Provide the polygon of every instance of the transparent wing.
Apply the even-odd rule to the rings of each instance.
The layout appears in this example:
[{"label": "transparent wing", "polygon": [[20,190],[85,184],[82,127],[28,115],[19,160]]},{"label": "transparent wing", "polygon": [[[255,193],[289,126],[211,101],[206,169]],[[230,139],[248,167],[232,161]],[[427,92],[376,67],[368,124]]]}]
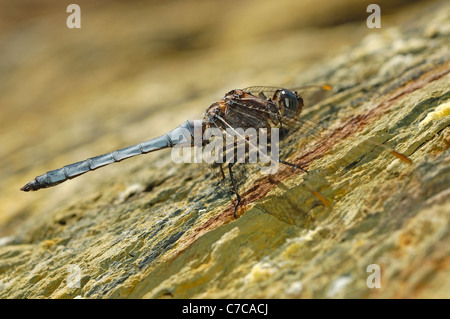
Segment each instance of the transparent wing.
[{"label": "transparent wing", "polygon": [[[309,106],[315,104],[324,99],[332,95],[332,87],[326,84],[324,85],[310,85],[291,88],[286,88],[292,92],[296,91],[304,99],[305,105]],[[261,93],[267,98],[272,98],[274,93],[282,87],[266,86],[253,86],[242,89],[244,91],[250,93],[257,96]]]},{"label": "transparent wing", "polygon": [[[283,138],[299,140],[303,144],[320,138],[323,149],[331,150],[332,146],[340,141],[346,140],[354,132],[352,123],[343,123],[342,126],[334,129],[329,129],[325,123],[327,119],[322,119],[321,123],[306,119],[301,114],[299,119],[289,127],[284,126],[286,132],[282,132]],[[411,160],[404,155],[389,147],[376,141],[368,140],[363,140],[351,137],[347,142],[359,145],[355,150],[359,153],[364,154],[373,151],[387,151],[407,164],[411,164]],[[304,100],[305,109],[306,108],[315,104],[322,99],[326,98],[330,94],[331,87],[328,85],[312,85],[291,89],[299,92]],[[274,92],[279,89],[278,87],[262,86],[253,86],[244,89],[246,92],[253,93],[263,92],[264,94]],[[240,112],[242,116],[246,116],[245,109],[246,106],[242,104],[242,108],[235,108],[235,112]],[[349,156],[347,165],[351,164],[351,159],[355,156]],[[235,101],[235,104],[240,105],[239,101]],[[265,110],[258,110],[262,112]]]},{"label": "transparent wing", "polygon": [[[290,127],[287,133],[283,137],[283,143],[293,146],[284,148],[285,153],[282,155],[288,157],[296,153],[300,150],[305,150],[305,152],[300,151],[300,155],[298,159],[300,165],[307,165],[316,158],[332,150],[334,146],[341,142],[351,143],[356,146],[351,148],[349,152],[342,159],[343,166],[349,166],[360,160],[369,153],[378,154],[385,151],[407,164],[412,164],[411,160],[403,154],[384,144],[383,141],[377,141],[358,136],[353,121],[349,120],[334,128],[327,128],[326,125],[313,121],[302,118],[299,119],[294,127]],[[284,149],[280,146],[280,150]]]},{"label": "transparent wing", "polygon": [[[263,92],[272,93],[279,89],[285,87],[279,86],[250,86],[252,87],[247,87],[242,90],[250,93],[254,93]],[[333,89],[330,85],[326,84],[324,85],[310,85],[295,87],[288,87],[287,89],[294,91],[300,91],[312,89],[329,90]]]},{"label": "transparent wing", "polygon": [[272,94],[277,90],[281,88],[282,87],[264,86],[250,86],[252,87],[247,87],[243,89],[242,90],[249,93],[253,93],[252,94],[261,92],[264,93],[272,93]]}]

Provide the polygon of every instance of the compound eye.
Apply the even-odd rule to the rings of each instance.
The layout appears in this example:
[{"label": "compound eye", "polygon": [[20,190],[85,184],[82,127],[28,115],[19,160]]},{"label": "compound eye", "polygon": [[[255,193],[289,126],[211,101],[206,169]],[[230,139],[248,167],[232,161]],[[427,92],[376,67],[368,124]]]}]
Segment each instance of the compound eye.
[{"label": "compound eye", "polygon": [[283,109],[284,109],[283,115],[291,118],[295,116],[297,112],[298,108],[298,103],[297,96],[292,92],[288,90],[284,89],[283,88],[280,92],[280,102],[282,102],[284,107]]},{"label": "compound eye", "polygon": [[297,98],[291,91],[287,90],[282,90],[281,93],[281,98],[283,101],[286,108],[293,109],[297,107]]}]

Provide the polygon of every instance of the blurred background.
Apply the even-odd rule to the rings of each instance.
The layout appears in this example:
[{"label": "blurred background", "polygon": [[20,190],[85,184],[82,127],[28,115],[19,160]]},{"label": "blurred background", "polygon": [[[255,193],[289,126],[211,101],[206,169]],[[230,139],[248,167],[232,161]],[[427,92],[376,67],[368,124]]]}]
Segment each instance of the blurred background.
[{"label": "blurred background", "polygon": [[[104,183],[125,180],[133,167],[154,161],[159,155],[152,154],[110,166],[54,188],[33,193],[20,193],[19,188],[36,176],[70,163],[144,141],[162,134],[189,119],[200,119],[204,110],[231,89],[255,85],[298,86],[317,81],[326,82],[326,78],[308,71],[310,67],[318,65],[378,30],[366,28],[367,6],[374,1],[324,0],[243,0],[213,1],[208,0],[120,1],[69,1],[31,0],[11,1],[1,0],[0,8],[0,237],[13,234],[24,219],[94,193]],[[382,7],[382,29],[397,25],[410,11],[419,12],[432,1],[391,0],[375,2]],[[81,29],[69,29],[66,25],[67,5],[77,3],[81,9]]]}]

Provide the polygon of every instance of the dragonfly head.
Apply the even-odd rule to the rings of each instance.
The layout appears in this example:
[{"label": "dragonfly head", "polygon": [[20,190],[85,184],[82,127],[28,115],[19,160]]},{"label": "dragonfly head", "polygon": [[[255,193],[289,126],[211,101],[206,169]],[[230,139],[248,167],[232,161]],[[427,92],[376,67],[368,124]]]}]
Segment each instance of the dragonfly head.
[{"label": "dragonfly head", "polygon": [[303,107],[303,99],[295,91],[293,92],[286,89],[278,89],[275,93],[273,99],[277,104],[279,108],[279,111],[283,119],[289,122],[293,120],[297,120],[299,117]]}]

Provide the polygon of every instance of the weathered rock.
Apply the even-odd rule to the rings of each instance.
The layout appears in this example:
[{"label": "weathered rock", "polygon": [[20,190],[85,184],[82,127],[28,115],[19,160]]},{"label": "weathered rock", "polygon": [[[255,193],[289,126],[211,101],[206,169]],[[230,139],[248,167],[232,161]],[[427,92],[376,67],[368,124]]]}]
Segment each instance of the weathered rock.
[{"label": "weathered rock", "polygon": [[[128,61],[128,54],[144,46],[110,56],[111,72],[104,66],[83,84],[78,84],[79,93],[70,92],[71,81],[56,71],[59,65],[81,82],[82,75],[68,66],[81,56],[79,64],[95,66],[102,57],[90,57],[89,52],[68,39],[53,48],[56,58],[39,69],[37,63],[49,57],[47,41],[37,45],[34,56],[12,57],[35,33],[24,25],[22,35],[15,33],[17,43],[7,42],[11,61],[24,61],[26,67],[36,67],[40,72],[29,76],[60,80],[52,88],[27,80],[17,67],[10,69],[11,78],[4,87],[16,87],[22,81],[31,95],[14,93],[3,95],[2,106],[11,101],[17,104],[17,109],[8,111],[2,120],[6,131],[1,134],[8,171],[2,172],[2,203],[0,253],[0,298],[257,298],[347,298],[450,297],[449,282],[450,159],[449,74],[450,5],[443,1],[422,4],[396,12],[380,30],[367,30],[364,21],[338,27],[339,31],[327,30],[304,33],[292,30],[281,37],[239,42],[240,47],[226,50],[219,42],[207,49],[208,33],[199,35],[184,60],[167,58],[151,71],[143,69],[144,53]],[[243,85],[280,83],[287,86],[327,82],[334,86],[334,94],[304,110],[303,117],[327,125],[330,133],[305,138],[295,132],[283,142],[283,154],[309,170],[308,176],[284,166],[274,176],[261,175],[257,167],[249,167],[250,176],[241,187],[243,203],[238,220],[233,218],[233,197],[224,189],[217,187],[209,171],[195,164],[175,165],[170,158],[170,152],[157,153],[104,168],[51,189],[30,194],[18,193],[18,188],[36,175],[57,167],[156,136],[188,119],[200,117],[201,111],[221,95],[216,89],[233,83],[232,75],[224,75],[228,69],[236,71],[235,80]],[[323,39],[353,30],[363,39],[332,55],[327,51],[313,63],[300,44],[307,43],[312,34]],[[112,28],[120,39],[142,39],[146,22],[137,22],[134,29]],[[369,265],[377,265],[381,272],[381,288],[368,288]],[[378,144],[394,148],[409,157],[414,163],[409,165]],[[94,24],[124,11],[119,6],[109,8]],[[205,25],[190,20],[190,35]],[[328,207],[311,190],[318,190],[332,204]],[[164,55],[171,43],[161,40],[159,55]],[[98,39],[88,41],[81,33],[78,44],[93,45]],[[245,66],[239,60],[247,55],[256,60]],[[140,17],[138,4],[127,18]],[[168,87],[158,83],[176,83],[176,87]],[[340,46],[331,41],[329,51]],[[230,39],[234,33],[225,33],[223,39]],[[242,83],[243,78],[252,79],[254,83]],[[159,8],[166,14],[172,6]],[[45,117],[37,117],[38,112],[48,112]],[[13,118],[18,119],[17,124],[8,123]],[[204,3],[200,10],[210,9]],[[319,48],[311,44],[313,53]],[[128,62],[120,64],[120,56]],[[62,35],[57,31],[49,37]],[[292,49],[283,53],[279,48]]]}]

